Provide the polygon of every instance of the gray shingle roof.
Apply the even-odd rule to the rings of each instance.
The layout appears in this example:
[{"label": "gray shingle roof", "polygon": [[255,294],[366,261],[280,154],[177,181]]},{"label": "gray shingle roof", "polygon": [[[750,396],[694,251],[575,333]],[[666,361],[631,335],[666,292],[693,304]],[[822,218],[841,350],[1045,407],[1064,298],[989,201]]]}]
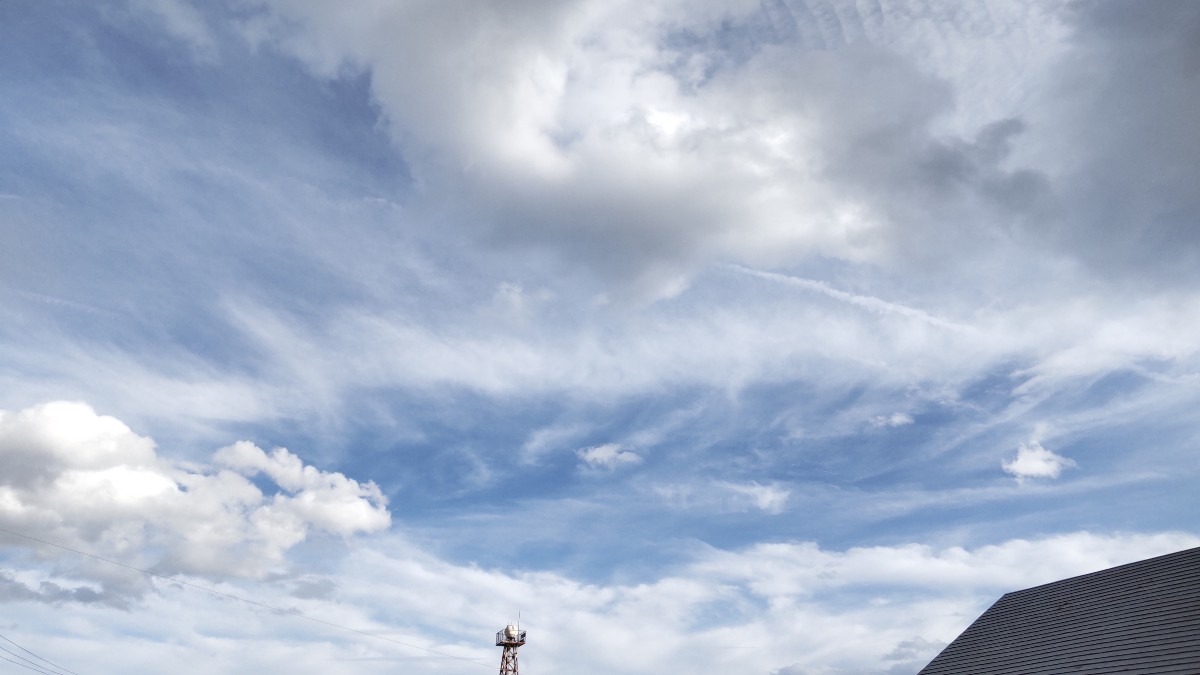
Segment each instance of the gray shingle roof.
[{"label": "gray shingle roof", "polygon": [[1005,594],[925,667],[918,675],[1102,674],[1200,673],[1200,547]]}]

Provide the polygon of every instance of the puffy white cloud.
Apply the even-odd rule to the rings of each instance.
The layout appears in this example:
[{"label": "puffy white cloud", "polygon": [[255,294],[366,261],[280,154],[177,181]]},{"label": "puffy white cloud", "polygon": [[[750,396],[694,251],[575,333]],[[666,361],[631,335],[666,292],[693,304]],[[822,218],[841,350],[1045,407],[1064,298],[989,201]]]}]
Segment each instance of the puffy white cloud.
[{"label": "puffy white cloud", "polygon": [[217,463],[233,469],[247,476],[265,474],[289,494],[275,496],[272,504],[273,508],[294,512],[305,521],[323,530],[347,536],[356,532],[368,532],[386,529],[390,524],[390,518],[385,508],[387,501],[374,483],[361,484],[336,472],[324,472],[302,463],[301,459],[284,448],[276,448],[270,455],[251,443],[242,441],[218,451],[214,458]]},{"label": "puffy white cloud", "polygon": [[1076,461],[1059,455],[1045,448],[1036,439],[1020,444],[1016,457],[1011,460],[1002,462],[1003,469],[1012,475],[1019,482],[1029,478],[1058,478],[1064,468],[1076,466]]},{"label": "puffy white cloud", "polygon": [[[6,471],[0,474],[0,523],[13,530],[166,574],[185,573],[218,576],[260,577],[278,570],[288,550],[305,539],[313,529],[341,536],[385,530],[391,524],[385,499],[374,483],[361,484],[338,473],[321,472],[280,447],[269,454],[245,441],[219,451],[212,466],[177,463],[158,456],[153,440],[138,435],[116,418],[100,415],[83,402],[50,402],[16,412],[0,411],[0,456]],[[262,473],[279,489],[269,496],[246,477]],[[57,550],[38,548],[38,555],[57,555]],[[31,542],[10,537],[8,542],[33,546]],[[103,572],[82,570],[84,577]]]},{"label": "puffy white cloud", "polygon": [[589,467],[613,470],[622,466],[636,465],[643,461],[641,456],[634,452],[623,448],[620,444],[610,443],[577,450],[575,455]]}]

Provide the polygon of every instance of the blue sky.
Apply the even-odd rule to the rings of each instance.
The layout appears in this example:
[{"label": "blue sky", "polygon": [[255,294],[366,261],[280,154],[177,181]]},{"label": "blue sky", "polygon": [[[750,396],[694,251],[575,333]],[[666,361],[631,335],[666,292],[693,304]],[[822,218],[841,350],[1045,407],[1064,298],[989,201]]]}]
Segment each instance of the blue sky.
[{"label": "blue sky", "polygon": [[365,0],[350,5],[303,0],[18,0],[0,5],[0,527],[436,652],[318,626],[9,535],[0,535],[0,633],[77,673],[228,672],[476,672],[499,659],[489,637],[519,613],[530,636],[521,658],[530,672],[839,674],[915,672],[1001,593],[1194,545],[1200,390],[1200,134],[1191,113],[1200,99],[1200,9],[1192,3],[523,0],[496,4],[450,0]]}]

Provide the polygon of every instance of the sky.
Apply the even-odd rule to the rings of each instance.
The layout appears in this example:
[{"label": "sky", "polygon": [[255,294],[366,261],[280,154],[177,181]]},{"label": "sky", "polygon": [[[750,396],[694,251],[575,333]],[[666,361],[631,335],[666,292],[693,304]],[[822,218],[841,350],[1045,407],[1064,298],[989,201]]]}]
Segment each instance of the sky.
[{"label": "sky", "polygon": [[475,673],[499,663],[493,635],[518,617],[529,638],[519,655],[526,673],[913,674],[1003,593],[1200,544],[1200,124],[1200,4],[991,0],[355,0],[0,0],[0,637],[0,673],[42,670],[83,675],[173,673]]}]

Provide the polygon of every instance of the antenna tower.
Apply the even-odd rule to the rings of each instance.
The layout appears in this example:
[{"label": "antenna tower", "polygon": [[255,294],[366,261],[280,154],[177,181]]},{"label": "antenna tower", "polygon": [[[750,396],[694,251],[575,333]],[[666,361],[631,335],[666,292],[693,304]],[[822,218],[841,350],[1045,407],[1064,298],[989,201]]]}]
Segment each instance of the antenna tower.
[{"label": "antenna tower", "polygon": [[496,645],[504,648],[503,649],[499,675],[519,675],[517,649],[526,643],[526,631],[520,629],[516,626],[510,624],[496,634]]}]

